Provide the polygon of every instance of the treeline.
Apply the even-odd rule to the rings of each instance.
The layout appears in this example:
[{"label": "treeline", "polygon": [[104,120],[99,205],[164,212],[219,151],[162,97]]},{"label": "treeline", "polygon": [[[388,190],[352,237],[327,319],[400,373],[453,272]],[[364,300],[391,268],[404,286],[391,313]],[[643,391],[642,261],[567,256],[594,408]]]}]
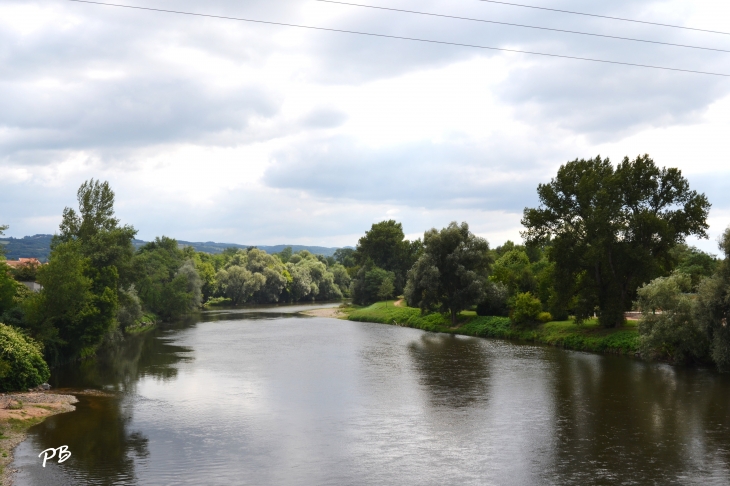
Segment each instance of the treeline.
[{"label": "treeline", "polygon": [[256,248],[228,249],[217,255],[198,252],[164,236],[135,250],[131,242],[137,231],[114,218],[114,194],[106,182],[88,181],[78,191],[79,210],[66,208],[47,265],[31,270],[44,290],[34,294],[16,283],[9,272],[0,271],[0,321],[10,324],[41,345],[46,358],[53,364],[92,355],[104,342],[113,341],[148,318],[172,319],[206,304],[227,303],[233,305],[341,299],[345,296],[362,305],[403,295],[409,306],[449,315],[455,327],[461,310],[474,309],[480,315],[509,316],[514,326],[528,326],[545,321],[574,319],[578,324],[594,316],[606,329],[624,325],[624,313],[636,307],[646,313],[640,329],[646,355],[679,361],[715,362],[721,369],[730,369],[730,332],[727,327],[730,286],[727,232],[722,244],[727,258],[722,261],[684,243],[688,236],[706,237],[709,203],[704,195],[692,190],[678,169],[660,168],[646,155],[614,165],[607,159],[576,160],[561,166],[553,180],[538,186],[539,206],[523,210],[523,244],[509,242],[493,249],[464,223],[426,231],[421,239],[406,240],[401,224],[391,220],[373,224],[354,249],[340,248],[330,257],[286,250],[272,255]]},{"label": "treeline", "polygon": [[[92,180],[84,183],[77,193],[78,209],[65,208],[58,234],[53,237],[48,265],[25,265],[10,270],[4,263],[0,269],[0,322],[11,325],[39,347],[50,364],[57,364],[94,355],[102,344],[113,342],[142,324],[157,320],[170,320],[199,308],[205,303],[260,304],[341,299],[349,294],[351,279],[345,267],[334,259],[304,251],[293,254],[290,247],[275,256],[255,248],[242,249],[230,248],[216,255],[199,252],[190,247],[181,247],[176,240],[162,236],[135,250],[132,242],[137,232],[132,226],[122,225],[114,215],[114,194],[108,183]],[[35,280],[43,286],[36,294],[18,282]],[[3,368],[0,360],[0,376]]]},{"label": "treeline", "polygon": [[660,168],[646,155],[614,165],[607,158],[579,159],[563,165],[550,183],[538,185],[539,207],[524,209],[523,245],[508,242],[492,250],[485,241],[471,234],[466,223],[426,231],[423,240],[406,241],[399,223],[388,221],[373,225],[353,251],[348,271],[353,275],[352,296],[356,303],[367,304],[403,293],[409,306],[450,314],[454,326],[459,311],[473,307],[479,315],[509,316],[514,326],[527,326],[549,321],[573,319],[577,324],[595,316],[603,327],[612,328],[624,325],[626,311],[638,310],[643,313],[639,328],[644,356],[679,362],[714,363],[719,369],[730,371],[730,329],[727,324],[730,311],[730,229],[719,244],[725,255],[724,261],[686,244],[687,236],[705,238],[710,204],[705,196],[694,191],[678,169]]}]

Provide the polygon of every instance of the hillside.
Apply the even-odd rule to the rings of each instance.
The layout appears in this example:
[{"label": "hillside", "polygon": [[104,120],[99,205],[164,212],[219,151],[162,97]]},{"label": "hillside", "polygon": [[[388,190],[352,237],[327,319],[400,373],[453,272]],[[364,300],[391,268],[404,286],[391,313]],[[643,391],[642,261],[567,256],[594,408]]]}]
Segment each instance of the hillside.
[{"label": "hillside", "polygon": [[[31,258],[37,258],[43,262],[47,261],[50,250],[51,234],[38,234],[31,236],[26,236],[22,238],[0,238],[0,245],[4,246],[6,259],[15,260],[22,257]],[[298,245],[275,245],[271,246],[259,245],[244,245],[232,243],[200,242],[191,242],[178,240],[179,246],[191,246],[198,251],[214,254],[221,253],[227,248],[232,247],[245,249],[254,246],[270,254],[277,253],[290,246],[295,253],[302,250],[307,250],[314,254],[320,254],[326,256],[332,256],[337,248],[329,247]],[[136,248],[142,247],[147,241],[134,239],[133,243]]]}]

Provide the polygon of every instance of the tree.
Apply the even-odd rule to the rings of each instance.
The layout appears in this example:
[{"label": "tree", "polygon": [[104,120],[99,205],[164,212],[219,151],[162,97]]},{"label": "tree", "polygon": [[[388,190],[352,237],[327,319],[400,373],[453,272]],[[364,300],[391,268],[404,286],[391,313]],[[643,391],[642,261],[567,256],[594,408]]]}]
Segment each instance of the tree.
[{"label": "tree", "polygon": [[696,318],[699,325],[703,330],[710,344],[711,358],[715,363],[720,371],[730,372],[730,328],[727,324],[730,320],[730,227],[724,233],[720,242],[720,247],[723,251],[725,258],[719,265],[714,275],[703,280],[698,287]]},{"label": "tree", "polygon": [[[371,264],[360,267],[356,278],[352,281],[350,289],[352,297],[354,303],[361,305],[366,305],[377,301],[380,297],[380,291],[385,281],[390,281],[391,285],[395,279],[395,274]],[[390,295],[396,290],[394,288]]]},{"label": "tree", "polygon": [[560,167],[556,176],[550,183],[538,185],[539,208],[525,208],[522,223],[525,227],[523,236],[529,244],[539,244],[551,240],[548,257],[556,265],[554,270],[556,299],[566,305],[575,298],[575,313],[577,321],[587,317],[597,309],[602,326],[613,327],[624,323],[623,313],[628,310],[639,286],[667,271],[672,248],[690,235],[707,237],[707,217],[710,205],[705,196],[690,189],[687,181],[676,168],[658,168],[650,157],[645,155],[632,160],[625,158],[615,169],[608,159],[575,160]]},{"label": "tree", "polygon": [[386,300],[392,297],[394,291],[393,280],[390,278],[386,278],[382,280],[382,281],[378,289],[377,295],[380,300]]},{"label": "tree", "polygon": [[406,274],[418,257],[421,246],[420,241],[412,242],[405,239],[401,223],[391,220],[373,224],[370,230],[366,232],[364,236],[359,239],[356,251],[353,255],[357,264],[361,266],[374,266],[393,273],[395,277],[394,283],[396,292],[401,292],[405,284]]},{"label": "tree", "polygon": [[[0,225],[0,237],[4,236],[4,231],[8,229],[9,226],[7,225]],[[0,245],[0,256],[4,257],[5,253],[5,250],[4,245]]]},{"label": "tree", "polygon": [[333,256],[336,262],[347,268],[352,267],[356,265],[355,257],[354,256],[355,250],[351,248],[337,248],[334,253]]},{"label": "tree", "polygon": [[33,337],[45,344],[47,357],[51,357],[54,363],[92,355],[104,336],[113,326],[116,315],[117,296],[116,291],[104,286],[106,281],[116,281],[116,270],[112,267],[105,270],[109,275],[94,272],[90,264],[90,259],[82,254],[79,243],[74,241],[57,244],[51,253],[49,263],[39,270],[38,279],[43,287],[40,293],[27,300],[25,305],[28,329]]},{"label": "tree", "polygon": [[130,225],[119,226],[119,220],[114,217],[114,205],[115,195],[108,183],[92,179],[83,183],[77,191],[78,211],[68,207],[64,209],[59,234],[53,237],[51,248],[62,242],[79,241],[81,250],[90,260],[92,266],[98,269],[110,266],[115,266],[120,276],[120,284],[125,287],[132,283],[131,262],[134,251],[132,240],[138,232]]},{"label": "tree", "polygon": [[431,229],[424,234],[423,245],[423,253],[408,273],[408,281],[404,293],[409,306],[418,306],[422,312],[434,310],[450,314],[452,325],[456,326],[456,318],[459,312],[481,301],[485,294],[485,281],[492,261],[487,241],[472,234],[466,222],[459,225],[454,221],[442,230]]},{"label": "tree", "polygon": [[690,275],[677,271],[667,277],[660,277],[638,289],[637,305],[643,315],[638,328],[641,339],[641,347],[643,355],[667,359],[676,363],[683,363],[693,361],[705,361],[709,354],[709,345],[706,334],[697,323],[694,316],[693,299],[688,293],[693,289]]}]

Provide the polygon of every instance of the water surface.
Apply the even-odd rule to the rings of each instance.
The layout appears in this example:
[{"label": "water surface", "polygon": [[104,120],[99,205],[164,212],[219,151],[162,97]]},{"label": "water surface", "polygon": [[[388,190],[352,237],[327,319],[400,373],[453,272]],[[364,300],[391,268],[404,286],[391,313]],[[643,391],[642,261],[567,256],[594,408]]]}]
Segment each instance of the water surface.
[{"label": "water surface", "polygon": [[[55,371],[52,386],[113,390],[116,398],[82,397],[75,412],[54,416],[30,430],[29,438],[16,449],[17,485],[361,485],[730,484],[730,378],[708,370],[689,369],[501,341],[434,334],[406,328],[301,316],[302,306],[231,311],[217,310],[131,339],[104,359]],[[60,465],[52,461],[43,469],[37,455],[46,448],[68,445],[73,457]]]}]

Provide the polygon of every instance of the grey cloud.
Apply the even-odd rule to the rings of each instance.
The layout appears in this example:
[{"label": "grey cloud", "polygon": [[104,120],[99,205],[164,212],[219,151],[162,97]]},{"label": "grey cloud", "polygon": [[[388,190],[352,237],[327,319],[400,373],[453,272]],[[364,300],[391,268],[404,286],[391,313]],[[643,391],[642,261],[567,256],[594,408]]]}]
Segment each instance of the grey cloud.
[{"label": "grey cloud", "polygon": [[634,68],[617,74],[613,69],[602,66],[572,66],[567,61],[540,65],[512,72],[499,88],[502,99],[513,104],[519,117],[529,119],[534,123],[555,125],[587,136],[594,141],[618,139],[642,128],[668,126],[697,121],[709,105],[727,93],[728,87],[725,81],[705,76],[677,73],[648,72]]},{"label": "grey cloud", "polygon": [[278,105],[274,97],[258,86],[245,87],[226,93],[214,92],[194,80],[174,79],[163,75],[148,75],[117,81],[100,81],[54,88],[40,88],[18,83],[1,83],[0,88],[7,95],[0,99],[0,126],[4,126],[9,134],[1,139],[0,146],[5,153],[31,149],[81,149],[90,147],[141,146],[182,140],[199,141],[207,134],[228,130],[243,130],[253,117],[270,117],[276,114]]},{"label": "grey cloud", "polygon": [[347,114],[341,111],[331,108],[322,108],[311,111],[301,120],[302,125],[306,127],[317,128],[333,128],[342,125],[347,119]]},{"label": "grey cloud", "polygon": [[535,200],[535,189],[539,181],[533,171],[526,175],[525,168],[540,169],[540,161],[528,151],[508,144],[481,147],[447,144],[417,143],[386,149],[372,149],[360,146],[350,139],[337,138],[293,147],[277,155],[264,177],[264,183],[274,188],[301,190],[319,197],[354,200],[372,203],[378,202],[433,209],[458,208],[478,208],[484,210],[519,211]]}]

